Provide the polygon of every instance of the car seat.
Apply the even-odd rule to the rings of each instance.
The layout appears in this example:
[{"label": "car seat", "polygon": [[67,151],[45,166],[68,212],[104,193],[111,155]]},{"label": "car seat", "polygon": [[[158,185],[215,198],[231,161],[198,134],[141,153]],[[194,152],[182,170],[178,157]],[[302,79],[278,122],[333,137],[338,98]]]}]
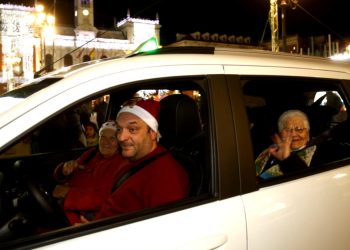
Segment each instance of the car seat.
[{"label": "car seat", "polygon": [[189,195],[194,196],[204,192],[205,188],[205,176],[202,159],[204,159],[203,155],[205,147],[204,133],[202,128],[202,124],[199,111],[198,106],[195,100],[188,96],[183,94],[178,94],[165,97],[160,102],[159,130],[161,134],[160,144],[166,147],[181,164],[186,170],[188,174],[190,183],[190,188]]}]

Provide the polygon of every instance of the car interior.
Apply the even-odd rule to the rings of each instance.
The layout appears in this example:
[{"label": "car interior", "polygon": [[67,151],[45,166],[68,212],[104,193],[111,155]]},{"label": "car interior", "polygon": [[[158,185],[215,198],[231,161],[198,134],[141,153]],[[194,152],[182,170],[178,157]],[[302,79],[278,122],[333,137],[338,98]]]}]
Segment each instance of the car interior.
[{"label": "car interior", "polygon": [[190,186],[190,196],[195,196],[208,191],[208,177],[204,168],[204,162],[200,159],[204,159],[205,147],[205,134],[197,104],[194,99],[184,94],[179,94],[177,95],[171,95],[166,97],[160,101],[161,108],[160,119],[160,130],[161,136],[160,143],[171,151],[175,157],[186,169],[191,181]]}]

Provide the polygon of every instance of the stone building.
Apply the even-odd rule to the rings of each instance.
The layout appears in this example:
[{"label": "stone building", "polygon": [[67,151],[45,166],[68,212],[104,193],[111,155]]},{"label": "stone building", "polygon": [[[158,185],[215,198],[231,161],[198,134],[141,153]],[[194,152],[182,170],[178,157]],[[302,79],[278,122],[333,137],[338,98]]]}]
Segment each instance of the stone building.
[{"label": "stone building", "polygon": [[[157,15],[154,20],[131,17],[129,10],[124,19],[114,24],[115,28],[111,30],[103,29],[97,29],[94,25],[94,9],[93,0],[74,0],[74,27],[57,26],[49,22],[47,14],[45,19],[41,19],[43,12],[33,6],[22,6],[7,4],[0,4],[0,76],[1,92],[11,89],[33,78],[38,73],[45,73],[62,67],[100,58],[125,56],[130,53],[141,43],[151,37],[156,37],[160,42],[160,24]],[[257,44],[248,37],[233,34],[203,33],[197,31],[190,34],[176,34],[176,41],[166,46],[214,46],[231,48],[271,50],[271,41]],[[287,36],[286,43],[286,52],[326,57],[344,52],[350,59],[350,48],[347,41],[331,40],[329,35],[305,38],[298,35]]]},{"label": "stone building", "polygon": [[157,17],[153,20],[137,18],[131,17],[129,11],[124,19],[114,24],[115,29],[111,30],[99,30],[94,25],[94,9],[93,0],[74,0],[74,16],[75,20],[74,27],[68,27],[56,26],[48,20],[49,15],[34,6],[22,6],[7,4],[0,4],[0,81],[7,91],[24,82],[33,78],[36,72],[48,72],[62,67],[95,59],[110,57],[124,56],[132,51],[141,43],[151,37],[156,37],[159,42],[161,26]]}]

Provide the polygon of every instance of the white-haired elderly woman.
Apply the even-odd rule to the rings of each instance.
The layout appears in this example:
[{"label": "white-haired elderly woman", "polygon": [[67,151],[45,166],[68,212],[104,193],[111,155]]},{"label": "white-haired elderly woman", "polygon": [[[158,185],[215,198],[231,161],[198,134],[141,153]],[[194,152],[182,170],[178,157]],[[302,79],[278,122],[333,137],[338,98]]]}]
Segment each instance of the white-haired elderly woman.
[{"label": "white-haired elderly woman", "polygon": [[274,134],[272,138],[274,144],[262,152],[257,158],[255,162],[256,170],[256,175],[263,179],[267,179],[273,177],[278,176],[308,167],[309,166],[316,149],[315,145],[311,146],[307,146],[310,139],[309,130],[310,132],[310,127],[307,115],[299,110],[287,110],[278,118],[278,127],[279,133]]}]

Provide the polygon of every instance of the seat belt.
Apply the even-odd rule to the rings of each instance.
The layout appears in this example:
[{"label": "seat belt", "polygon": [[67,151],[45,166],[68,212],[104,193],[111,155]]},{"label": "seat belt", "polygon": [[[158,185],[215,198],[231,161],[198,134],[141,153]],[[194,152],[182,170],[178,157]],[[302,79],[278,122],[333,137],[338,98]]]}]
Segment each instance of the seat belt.
[{"label": "seat belt", "polygon": [[118,188],[130,177],[141,170],[152,162],[168,153],[170,153],[170,151],[166,150],[165,151],[146,159],[130,169],[122,175],[119,179],[114,185],[111,192],[112,193]]}]

